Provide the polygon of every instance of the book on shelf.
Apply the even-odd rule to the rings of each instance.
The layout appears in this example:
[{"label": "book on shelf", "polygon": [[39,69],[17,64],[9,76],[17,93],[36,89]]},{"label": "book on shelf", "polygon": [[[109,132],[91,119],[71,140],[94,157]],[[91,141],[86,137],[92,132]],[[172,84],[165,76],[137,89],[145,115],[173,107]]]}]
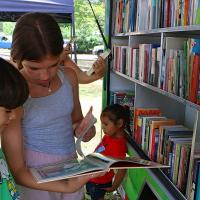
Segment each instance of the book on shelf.
[{"label": "book on shelf", "polygon": [[157,116],[153,115],[155,116],[140,116],[142,117],[141,130],[141,138],[142,136],[141,141],[142,139],[141,143],[141,147],[146,153],[148,152],[148,148],[149,132],[150,128],[149,127],[150,120],[156,120],[161,119],[163,120],[167,118],[165,117]]},{"label": "book on shelf", "polygon": [[141,129],[139,128],[141,123],[140,116],[155,116],[155,115],[157,116],[161,114],[161,111],[159,109],[155,108],[137,108],[135,109],[134,126],[134,136],[133,134],[134,139],[137,144],[141,145],[142,141],[140,140],[142,140],[141,133]]},{"label": "book on shelf", "polygon": [[192,138],[192,132],[193,134],[192,130],[189,129],[185,127],[181,127],[177,126],[177,127],[170,128],[169,126],[169,128],[165,127],[165,132],[164,130],[162,138],[163,142],[161,142],[162,144],[163,145],[160,153],[162,154],[160,155],[163,159],[163,163],[168,163],[169,161],[168,162],[169,157],[169,153],[172,153],[172,148],[168,148],[170,147],[169,144],[170,146],[169,138],[175,137],[180,139],[180,140],[188,137]]},{"label": "book on shelf", "polygon": [[113,27],[114,25],[113,32],[115,34],[120,33],[124,33],[137,31],[137,32],[161,28],[194,25],[200,25],[200,4],[199,0],[158,0],[145,0],[141,1],[137,0],[127,0],[123,1],[119,0],[114,4],[115,10],[114,19]]},{"label": "book on shelf", "polygon": [[111,94],[110,97],[110,104],[116,104],[116,103],[121,105],[123,106],[127,106],[129,109],[129,120],[127,124],[127,127],[126,127],[129,131],[133,132],[133,128],[134,114],[134,98],[135,94],[134,91],[128,90],[124,91],[111,91],[110,94]]},{"label": "book on shelf", "polygon": [[199,154],[200,152],[199,151],[194,153],[197,153],[194,156],[193,166],[192,175],[192,184],[191,195],[192,193],[191,197],[195,200],[198,199],[198,195],[200,194],[199,192],[200,188],[199,171],[200,163],[200,154]]},{"label": "book on shelf", "polygon": [[159,127],[162,126],[169,125],[173,125],[177,122],[175,120],[171,119],[153,119],[152,121],[151,119],[150,125],[150,129],[149,146],[149,153],[148,153],[151,160],[157,160],[157,154],[159,138]]},{"label": "book on shelf", "polygon": [[188,172],[189,164],[190,155],[191,149],[191,145],[184,145],[181,147],[180,158],[180,162],[179,166],[178,179],[177,186],[180,191],[184,194],[186,193],[186,188]]},{"label": "book on shelf", "polygon": [[127,157],[124,159],[118,159],[102,155],[103,154],[96,153],[92,153],[79,160],[74,160],[51,164],[41,166],[33,168],[31,168],[31,171],[37,182],[40,183],[48,182],[58,180],[81,176],[97,173],[102,171],[106,171],[110,169],[117,169],[140,168],[165,168],[169,166],[159,164],[159,163],[141,159],[137,157]]}]

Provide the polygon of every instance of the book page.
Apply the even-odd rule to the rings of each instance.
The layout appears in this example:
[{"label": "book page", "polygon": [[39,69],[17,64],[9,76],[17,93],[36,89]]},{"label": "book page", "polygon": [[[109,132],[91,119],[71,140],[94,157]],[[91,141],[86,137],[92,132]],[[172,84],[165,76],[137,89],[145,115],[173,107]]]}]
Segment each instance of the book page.
[{"label": "book page", "polygon": [[80,160],[75,160],[77,159],[68,161],[70,160],[51,164],[38,167],[34,168],[31,168],[31,171],[37,182],[38,183],[50,182],[51,181],[60,180],[70,178],[84,175],[101,171],[105,170],[103,166],[100,165],[93,162],[88,162],[88,159]]},{"label": "book page", "polygon": [[124,159],[117,159],[110,157],[104,156],[98,153],[94,153],[88,155],[82,159],[80,160],[75,159],[73,160],[67,160],[60,162],[55,163],[41,166],[33,168],[31,168],[31,171],[37,182],[40,183],[70,178],[80,176],[91,174],[110,169],[118,169],[139,168],[163,168],[168,167],[168,166],[157,163],[151,161],[145,160],[135,157],[127,157]]},{"label": "book page", "polygon": [[170,167],[166,165],[162,165],[159,163],[154,162],[149,160],[145,160],[138,157],[127,157],[123,159],[110,157],[111,156],[105,156],[99,153],[93,153],[88,155],[87,156],[88,160],[92,161],[93,159],[93,163],[99,163],[101,167],[102,166],[105,166],[105,169],[109,169],[107,168],[114,169],[120,169],[137,168],[165,168]]},{"label": "book page", "polygon": [[83,138],[89,129],[96,123],[97,119],[93,116],[92,111],[92,106],[91,106],[88,112],[81,122],[79,126],[76,129],[76,134],[80,136],[77,138],[76,145],[75,143],[77,153],[82,157],[86,157],[85,156],[81,148],[81,142],[83,139]]}]

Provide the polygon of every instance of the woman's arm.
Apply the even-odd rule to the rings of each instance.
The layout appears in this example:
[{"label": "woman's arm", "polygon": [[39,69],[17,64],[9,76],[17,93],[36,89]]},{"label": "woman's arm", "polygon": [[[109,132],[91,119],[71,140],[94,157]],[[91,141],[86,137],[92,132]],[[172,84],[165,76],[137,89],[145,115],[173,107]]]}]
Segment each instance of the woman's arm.
[{"label": "woman's arm", "polygon": [[64,66],[67,68],[71,68],[75,71],[78,78],[78,83],[83,84],[85,84],[90,83],[99,79],[103,77],[105,73],[106,69],[106,65],[105,60],[104,60],[100,57],[95,61],[93,65],[94,71],[94,73],[93,74],[89,76],[87,75],[86,71],[82,71],[77,65],[78,64],[74,63],[68,55],[63,56],[65,57],[64,62]]},{"label": "woman's arm", "polygon": [[35,189],[56,192],[73,192],[79,189],[90,179],[91,179],[91,176],[85,176],[66,180],[54,181],[53,182],[37,184],[28,167],[26,166],[25,161],[23,155],[23,143],[21,131],[21,123],[22,109],[18,108],[17,111],[17,119],[12,121],[6,129],[4,133],[2,135],[2,145],[7,161],[9,167],[14,177],[16,182],[21,185]]},{"label": "woman's arm", "polygon": [[[74,131],[75,132],[76,126],[77,128],[81,122],[81,121],[83,118],[83,116],[81,107],[79,99],[79,86],[76,74],[75,73],[72,69],[68,68],[65,68],[65,72],[72,86],[73,92],[74,108],[72,114],[72,120]],[[95,135],[96,131],[94,125],[93,127],[89,129],[87,133],[85,135],[83,139],[84,142],[86,142],[92,139]],[[76,138],[77,137],[79,136],[75,133]]]}]

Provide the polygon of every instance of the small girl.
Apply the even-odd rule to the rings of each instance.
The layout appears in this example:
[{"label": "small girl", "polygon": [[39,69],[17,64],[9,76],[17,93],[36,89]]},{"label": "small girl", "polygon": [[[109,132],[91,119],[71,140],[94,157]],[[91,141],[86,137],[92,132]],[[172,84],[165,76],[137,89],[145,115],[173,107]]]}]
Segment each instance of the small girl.
[{"label": "small girl", "polygon": [[[11,120],[15,119],[16,115],[16,111],[15,108],[16,108],[24,104],[24,103],[28,97],[29,93],[28,86],[25,79],[24,78],[19,72],[19,71],[15,68],[9,63],[1,58],[0,59],[0,134],[2,134],[4,130],[7,126]],[[15,183],[12,176],[9,171],[8,168],[4,155],[1,149],[0,150],[0,199],[9,200],[19,200],[19,192],[17,191]]]},{"label": "small girl", "polygon": [[[110,156],[116,158],[125,158],[126,156],[127,148],[125,134],[124,129],[128,123],[129,115],[128,110],[124,107],[118,104],[114,104],[106,107],[102,112],[100,118],[102,124],[102,128],[105,135],[100,143],[94,151],[102,154],[106,156]],[[96,178],[91,179],[86,185],[87,192],[91,196],[91,200],[103,200],[106,192],[112,192],[118,188],[122,181],[125,175],[126,171],[125,169],[119,169],[115,175],[113,170],[108,172],[103,176]]]}]

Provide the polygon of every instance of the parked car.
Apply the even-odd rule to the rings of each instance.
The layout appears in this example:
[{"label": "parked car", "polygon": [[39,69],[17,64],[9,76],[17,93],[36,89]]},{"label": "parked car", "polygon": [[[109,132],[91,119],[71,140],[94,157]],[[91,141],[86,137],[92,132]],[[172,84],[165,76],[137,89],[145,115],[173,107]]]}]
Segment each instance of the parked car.
[{"label": "parked car", "polygon": [[12,41],[10,37],[9,39],[9,37],[2,34],[0,34],[0,48],[6,49],[10,49],[11,47]]},{"label": "parked car", "polygon": [[102,45],[97,45],[99,46],[94,46],[93,51],[92,50],[93,55],[97,55],[98,56],[102,53],[104,52],[104,46]]}]

